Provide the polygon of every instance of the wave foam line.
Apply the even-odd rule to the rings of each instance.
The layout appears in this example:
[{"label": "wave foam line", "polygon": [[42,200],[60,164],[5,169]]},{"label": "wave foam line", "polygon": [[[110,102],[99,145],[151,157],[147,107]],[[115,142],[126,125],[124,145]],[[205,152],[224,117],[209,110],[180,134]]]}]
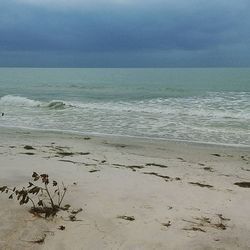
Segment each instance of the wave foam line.
[{"label": "wave foam line", "polygon": [[0,105],[3,106],[26,106],[33,107],[41,105],[41,102],[39,101],[32,100],[25,97],[9,95],[7,95],[0,98]]}]

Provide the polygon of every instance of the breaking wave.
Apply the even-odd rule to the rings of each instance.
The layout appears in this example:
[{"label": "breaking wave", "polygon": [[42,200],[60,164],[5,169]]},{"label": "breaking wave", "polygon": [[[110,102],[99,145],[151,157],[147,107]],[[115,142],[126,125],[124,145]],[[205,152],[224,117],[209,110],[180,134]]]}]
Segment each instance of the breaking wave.
[{"label": "breaking wave", "polygon": [[250,118],[249,106],[249,96],[244,96],[235,100],[230,101],[224,98],[213,96],[206,98],[185,98],[181,99],[177,98],[158,98],[140,101],[120,101],[116,102],[112,101],[106,102],[83,102],[59,100],[53,100],[45,102],[30,99],[26,97],[7,95],[0,98],[0,107],[25,107],[54,110],[62,110],[70,108],[82,112],[89,111],[107,113],[111,112],[120,113],[120,112],[127,113],[133,113],[144,115],[150,115],[152,114],[162,116],[167,115],[176,116],[187,116],[205,119],[236,119],[249,120]]},{"label": "breaking wave", "polygon": [[27,97],[15,96],[11,95],[7,95],[0,98],[0,105],[3,106],[24,106],[31,107],[40,106],[42,102],[34,100],[26,98]]},{"label": "breaking wave", "polygon": [[52,100],[54,101],[49,102],[46,106],[51,109],[64,109],[68,106],[65,102],[57,100]]},{"label": "breaking wave", "polygon": [[0,98],[0,111],[6,114],[0,119],[0,126],[11,126],[37,128],[100,133],[166,138],[171,139],[178,139],[194,141],[201,141],[250,145],[250,118],[249,93],[244,93],[236,94],[230,93],[215,94],[211,93],[205,97],[199,96],[187,98],[156,98],[141,100],[116,101],[112,100],[106,101],[101,100],[89,101],[83,99],[82,101],[51,100],[45,101],[33,100],[26,97],[10,95],[6,95]]},{"label": "breaking wave", "polygon": [[63,109],[68,107],[72,107],[73,105],[68,102],[63,101],[59,100],[53,100],[49,102],[42,102],[37,100],[33,100],[26,97],[9,95],[6,95],[0,98],[0,106],[21,107],[46,107],[50,109]]}]

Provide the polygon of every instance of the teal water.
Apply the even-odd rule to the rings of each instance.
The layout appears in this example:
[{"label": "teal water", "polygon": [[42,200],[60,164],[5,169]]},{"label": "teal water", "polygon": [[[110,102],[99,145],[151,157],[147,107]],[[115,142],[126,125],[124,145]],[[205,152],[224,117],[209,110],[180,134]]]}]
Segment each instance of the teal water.
[{"label": "teal water", "polygon": [[237,144],[250,145],[250,68],[221,68],[215,69],[211,68],[183,69],[43,69],[21,68],[0,68],[0,111],[6,114],[0,118],[0,126],[11,127],[22,127],[40,129],[73,131],[82,133],[109,134],[159,138],[228,144]]}]

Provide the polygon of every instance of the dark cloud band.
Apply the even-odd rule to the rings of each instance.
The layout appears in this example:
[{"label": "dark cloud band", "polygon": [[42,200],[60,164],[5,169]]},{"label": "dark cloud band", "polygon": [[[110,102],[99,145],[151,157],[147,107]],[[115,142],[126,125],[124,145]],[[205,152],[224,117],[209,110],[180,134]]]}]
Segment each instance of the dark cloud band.
[{"label": "dark cloud band", "polygon": [[[93,1],[91,7],[84,9],[80,1],[73,1],[74,6],[70,8],[57,8],[48,4],[42,5],[25,4],[21,1],[0,2],[0,52],[10,57],[14,61],[13,53],[21,53],[27,56],[37,53],[46,53],[51,60],[55,54],[65,55],[66,58],[78,54],[95,57],[99,54],[100,59],[108,55],[111,61],[121,65],[127,55],[136,54],[137,64],[140,64],[140,54],[143,61],[147,57],[157,61],[157,56],[164,67],[172,57],[173,64],[178,64],[172,55],[177,55],[181,59],[185,61],[188,53],[190,57],[190,65],[200,57],[200,64],[210,64],[211,59],[209,55],[214,54],[220,55],[225,65],[229,63],[227,58],[233,57],[228,48],[236,48],[237,53],[243,53],[237,56],[239,63],[249,63],[244,55],[249,49],[250,36],[248,30],[250,19],[248,14],[250,9],[248,2],[242,0],[234,4],[222,1],[213,1],[208,3],[201,1],[190,1],[190,5],[180,2],[156,1],[154,5],[151,1],[138,1],[133,4],[113,4],[111,0],[106,7],[101,0],[101,7]],[[2,65],[4,59],[0,59]],[[79,9],[75,8],[79,5]],[[105,58],[103,64],[105,65]]]}]

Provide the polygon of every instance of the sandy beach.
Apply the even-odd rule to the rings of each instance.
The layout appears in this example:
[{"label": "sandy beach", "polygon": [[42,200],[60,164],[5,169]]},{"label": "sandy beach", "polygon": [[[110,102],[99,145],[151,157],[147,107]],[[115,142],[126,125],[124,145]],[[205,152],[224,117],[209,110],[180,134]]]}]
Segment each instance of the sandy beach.
[{"label": "sandy beach", "polygon": [[[60,250],[101,249],[214,249],[250,249],[250,188],[235,185],[235,183],[250,182],[250,151],[249,147],[222,146],[137,138],[105,136],[88,136],[55,132],[43,132],[1,128],[0,159],[0,186],[24,186],[31,178],[32,172],[47,173],[54,179],[62,181],[69,186],[64,203],[69,204],[75,209],[83,209],[76,215],[77,221],[69,221],[67,211],[60,212],[55,218],[46,220],[35,216],[28,212],[30,205],[19,206],[15,200],[9,200],[5,194],[0,194],[0,249],[11,249],[15,250],[28,249],[56,249]],[[35,149],[24,149],[26,145],[31,146]],[[65,230],[59,230],[59,226],[64,226]],[[60,152],[67,152],[71,154],[65,155]]]}]

